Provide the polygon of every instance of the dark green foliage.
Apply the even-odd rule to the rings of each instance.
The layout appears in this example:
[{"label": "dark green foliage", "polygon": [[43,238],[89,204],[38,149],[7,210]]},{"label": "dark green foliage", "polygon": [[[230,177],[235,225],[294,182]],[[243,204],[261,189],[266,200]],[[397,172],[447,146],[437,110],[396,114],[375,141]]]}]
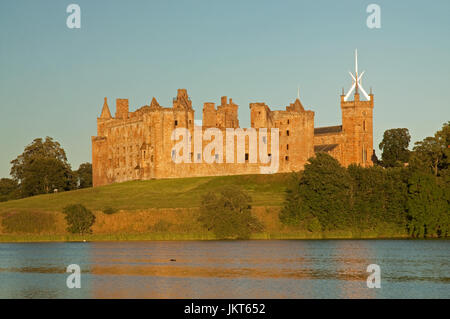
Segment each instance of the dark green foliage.
[{"label": "dark green foliage", "polygon": [[407,204],[408,218],[408,229],[411,235],[415,237],[440,236],[447,236],[450,230],[450,218],[449,205],[444,193],[444,189],[438,185],[436,177],[432,175],[421,172],[414,172],[409,179],[408,184],[408,200]]},{"label": "dark green foliage", "polygon": [[430,172],[436,176],[438,176],[440,171],[448,169],[450,162],[450,122],[444,124],[442,129],[436,132],[433,137],[426,137],[424,140],[416,142],[413,151],[411,158],[411,167],[419,171]]},{"label": "dark green foliage", "polygon": [[59,191],[75,189],[76,185],[76,181],[73,173],[67,161],[65,152],[58,142],[54,141],[51,137],[46,137],[45,142],[40,138],[34,140],[30,145],[26,146],[24,152],[11,162],[12,166],[11,171],[11,175],[15,181],[19,184],[20,194],[23,197],[54,192],[56,188]]},{"label": "dark green foliage", "polygon": [[103,209],[103,213],[106,214],[111,215],[116,213],[119,211],[116,209],[111,207],[107,207]]},{"label": "dark green foliage", "polygon": [[14,180],[7,178],[3,178],[1,179],[0,180],[0,202],[15,199],[19,198],[18,197],[18,191],[19,191],[17,182]]},{"label": "dark green foliage", "polygon": [[78,183],[78,188],[83,188],[92,187],[92,164],[90,163],[84,163],[79,166],[79,169],[75,172],[76,174],[77,179]]},{"label": "dark green foliage", "polygon": [[39,233],[54,230],[56,220],[54,215],[49,213],[36,212],[24,211],[25,212],[20,212],[4,213],[2,220],[2,226],[4,231],[8,233]]},{"label": "dark green foliage", "polygon": [[87,234],[92,233],[91,228],[95,221],[95,215],[89,210],[79,203],[74,205],[69,205],[64,208],[63,213],[66,215],[65,218],[68,224],[67,231],[71,233],[83,234]]},{"label": "dark green foliage", "polygon": [[407,128],[399,128],[395,129],[385,130],[382,141],[379,145],[380,150],[382,150],[382,165],[385,167],[394,167],[403,166],[403,163],[407,163],[409,159],[409,152],[408,148],[411,137]]},{"label": "dark green foliage", "polygon": [[[448,159],[445,148],[441,147],[434,150],[440,159],[437,166],[429,165],[421,170],[421,166],[381,168],[376,166],[367,168],[351,164],[348,168],[341,167],[337,161],[330,156],[319,152],[315,158],[310,159],[301,176],[296,173],[292,173],[292,181],[288,187],[284,206],[279,217],[283,224],[299,226],[312,232],[317,232],[344,229],[353,231],[358,230],[362,232],[367,231],[376,233],[387,229],[395,232],[408,233],[414,237],[448,237],[450,233],[450,170],[447,163]],[[447,142],[444,127],[439,138]]]},{"label": "dark green foliage", "polygon": [[262,226],[256,218],[251,215],[251,197],[237,187],[227,186],[221,189],[218,193],[207,193],[203,198],[200,212],[199,221],[209,230],[213,231],[218,239],[248,239],[253,231],[262,231]]},{"label": "dark green foliage", "polygon": [[325,230],[342,229],[353,223],[352,204],[352,184],[350,175],[345,168],[340,165],[338,161],[329,155],[324,153],[318,153],[315,158],[310,158],[309,163],[305,165],[305,169],[299,181],[299,185],[298,190],[301,195],[301,212],[307,216],[316,217]]},{"label": "dark green foliage", "polygon": [[74,178],[70,169],[67,165],[56,159],[52,158],[36,158],[25,167],[23,171],[24,177],[20,185],[21,193],[25,197],[34,195],[51,193],[55,191],[59,191],[70,190],[74,188]]},{"label": "dark green foliage", "polygon": [[303,220],[305,216],[301,212],[301,204],[300,181],[300,174],[293,171],[291,179],[286,189],[285,203],[281,212],[280,213],[280,219],[283,224],[289,225],[293,225],[297,226]]},{"label": "dark green foliage", "polygon": [[354,226],[362,230],[375,230],[387,222],[393,226],[399,228],[404,227],[406,220],[406,211],[407,189],[407,169],[403,168],[398,168],[384,169],[377,167],[362,168],[361,166],[351,165],[347,168],[353,180],[353,195]]}]

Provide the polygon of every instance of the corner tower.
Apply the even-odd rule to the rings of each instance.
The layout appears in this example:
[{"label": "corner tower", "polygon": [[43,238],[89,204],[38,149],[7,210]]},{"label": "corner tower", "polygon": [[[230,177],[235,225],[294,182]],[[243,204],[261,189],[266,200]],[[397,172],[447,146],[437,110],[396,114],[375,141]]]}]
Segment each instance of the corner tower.
[{"label": "corner tower", "polygon": [[[358,72],[358,65],[357,52],[355,49],[355,74],[350,73],[353,83],[346,95],[342,91],[341,100],[342,122],[342,128],[345,138],[343,153],[343,165],[347,166],[352,163],[360,164],[363,168],[374,165],[371,159],[373,152],[373,119],[374,97],[371,89],[369,95],[361,85],[361,81],[364,71],[360,75]],[[360,91],[362,92],[364,99],[361,101]],[[350,100],[351,93],[354,92],[353,100]]]}]

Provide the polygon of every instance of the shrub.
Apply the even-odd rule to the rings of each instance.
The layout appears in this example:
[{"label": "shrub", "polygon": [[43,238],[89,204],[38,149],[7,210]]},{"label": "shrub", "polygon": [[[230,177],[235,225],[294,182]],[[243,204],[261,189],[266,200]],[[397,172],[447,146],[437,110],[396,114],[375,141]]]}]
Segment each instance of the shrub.
[{"label": "shrub", "polygon": [[39,233],[54,230],[56,221],[55,216],[49,213],[35,212],[26,211],[22,212],[18,212],[8,213],[3,216],[2,221],[2,225],[5,232],[12,233]]},{"label": "shrub", "polygon": [[308,220],[307,225],[307,230],[314,233],[318,233],[322,231],[322,226],[319,221],[318,218],[315,217]]},{"label": "shrub", "polygon": [[66,215],[65,218],[68,224],[67,231],[71,233],[76,233],[81,234],[92,233],[91,228],[95,221],[95,215],[89,210],[81,204],[74,204],[76,205],[71,205],[64,207],[63,213]]},{"label": "shrub", "polygon": [[106,214],[111,215],[116,213],[119,211],[116,209],[111,207],[107,207],[103,209],[103,213]]},{"label": "shrub", "polygon": [[207,229],[213,231],[217,238],[224,239],[248,239],[253,231],[261,231],[263,227],[259,221],[251,214],[251,197],[237,187],[226,186],[219,190],[219,194],[210,192],[203,197],[199,220]]}]

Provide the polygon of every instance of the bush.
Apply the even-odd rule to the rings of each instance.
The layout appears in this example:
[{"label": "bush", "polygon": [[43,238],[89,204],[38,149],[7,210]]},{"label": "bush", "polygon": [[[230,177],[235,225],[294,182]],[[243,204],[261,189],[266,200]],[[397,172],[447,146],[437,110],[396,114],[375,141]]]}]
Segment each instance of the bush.
[{"label": "bush", "polygon": [[307,229],[309,232],[318,233],[322,231],[322,226],[319,221],[318,218],[315,217],[308,220],[307,225]]},{"label": "bush", "polygon": [[116,209],[111,207],[107,207],[103,209],[103,213],[106,214],[111,215],[116,213],[119,211]]},{"label": "bush", "polygon": [[89,210],[81,204],[74,205],[70,205],[65,207],[63,213],[66,215],[65,218],[68,224],[67,231],[71,233],[77,233],[82,235],[88,233],[92,233],[91,228],[95,221],[95,215]]},{"label": "bush", "polygon": [[22,212],[18,212],[8,213],[3,216],[2,221],[2,225],[5,232],[10,233],[39,233],[54,230],[56,221],[55,216],[49,213],[33,212],[27,211]]},{"label": "bush", "polygon": [[315,157],[309,159],[301,176],[294,173],[292,183],[288,188],[284,207],[280,215],[281,222],[285,224],[296,225],[305,220],[312,217],[316,218],[324,230],[331,230],[342,229],[349,226],[352,222],[351,200],[352,190],[351,178],[346,168],[341,166],[338,161],[329,155],[324,153],[317,153]]},{"label": "bush", "polygon": [[222,188],[218,194],[210,192],[203,197],[199,220],[207,229],[213,231],[217,238],[222,239],[248,239],[253,231],[261,231],[263,228],[261,224],[255,217],[251,215],[251,197],[237,187],[226,186]]}]

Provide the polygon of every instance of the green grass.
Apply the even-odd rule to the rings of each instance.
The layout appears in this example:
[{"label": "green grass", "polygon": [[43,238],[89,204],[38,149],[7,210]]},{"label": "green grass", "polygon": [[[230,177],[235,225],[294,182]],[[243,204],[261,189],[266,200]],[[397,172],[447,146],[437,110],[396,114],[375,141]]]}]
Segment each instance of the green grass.
[{"label": "green grass", "polygon": [[[217,240],[212,233],[189,233],[157,232],[156,233],[134,234],[103,234],[81,235],[67,234],[63,235],[37,234],[0,234],[0,242],[64,242],[99,241],[144,241],[187,240]],[[251,234],[250,240],[285,240],[308,239],[400,239],[409,238],[406,234],[402,233],[394,234],[379,234],[370,232],[362,234],[356,234],[349,232],[310,233],[306,231],[290,231],[292,232],[274,233],[267,233],[269,232]]]},{"label": "green grass", "polygon": [[191,208],[200,206],[202,196],[209,191],[214,191],[224,185],[234,185],[242,187],[252,197],[254,206],[281,206],[284,198],[284,191],[289,178],[289,174],[276,174],[272,175],[247,175],[166,179],[143,181],[133,181],[92,188],[60,193],[36,196],[23,199],[0,203],[0,212],[12,209],[48,211],[61,211],[66,206],[72,204],[82,204],[92,210],[103,210],[108,207],[115,209],[128,211],[152,208]]},{"label": "green grass", "polygon": [[[18,200],[0,203],[0,238],[0,242],[78,241],[182,240],[215,240],[214,234],[204,230],[195,217],[203,195],[210,191],[215,191],[225,185],[239,186],[250,194],[253,200],[253,213],[264,225],[264,232],[252,234],[251,239],[311,239],[354,238],[403,238],[408,236],[401,231],[385,229],[365,232],[354,231],[330,232],[324,233],[320,232],[312,233],[304,230],[285,227],[279,222],[278,214],[284,200],[285,190],[290,178],[290,174],[276,174],[272,175],[247,175],[137,181],[128,182],[68,192],[36,196]],[[79,203],[96,212],[97,218],[93,234],[81,236],[67,233],[64,217],[61,212],[65,206]],[[52,214],[55,220],[55,231],[42,226],[36,230],[37,225],[28,225],[26,221],[36,224],[34,220],[40,216],[46,217],[47,213]],[[108,208],[118,212],[112,214],[103,213]]]}]

